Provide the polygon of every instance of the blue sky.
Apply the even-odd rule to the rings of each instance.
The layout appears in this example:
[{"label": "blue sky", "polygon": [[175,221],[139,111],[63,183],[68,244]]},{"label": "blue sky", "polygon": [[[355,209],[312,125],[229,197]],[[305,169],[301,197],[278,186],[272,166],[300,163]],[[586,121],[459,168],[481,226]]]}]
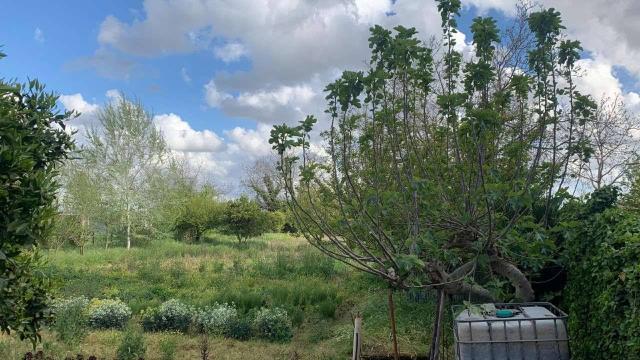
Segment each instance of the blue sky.
[{"label": "blue sky", "polygon": [[[35,76],[60,95],[63,106],[86,112],[76,125],[80,128],[95,121],[96,110],[108,100],[107,91],[116,90],[140,100],[157,116],[155,121],[164,132],[170,146],[199,168],[214,182],[237,189],[241,169],[254,160],[269,154],[268,131],[274,123],[298,121],[307,113],[322,115],[322,88],[343,70],[362,67],[368,55],[367,40],[369,26],[376,24],[392,27],[398,24],[417,27],[423,39],[440,34],[440,21],[434,1],[412,0],[243,0],[45,1],[4,1],[0,19],[0,43],[8,57],[0,62],[0,76],[22,80]],[[588,58],[580,64],[590,73],[579,84],[597,98],[604,93],[621,95],[633,110],[640,108],[640,97],[637,93],[640,70],[640,41],[637,36],[640,31],[640,1],[620,0],[613,9],[606,0],[583,0],[578,8],[573,0],[541,0],[543,5],[557,8],[562,12],[569,36],[582,40]],[[494,16],[504,25],[513,14],[517,0],[463,0],[464,9],[458,26],[466,33],[472,18],[480,14]],[[462,48],[470,50],[468,35]]]},{"label": "blue sky", "polygon": [[[218,131],[236,126],[253,126],[253,121],[225,116],[220,110],[207,108],[204,101],[202,85],[219,70],[234,71],[247,69],[251,65],[248,60],[230,64],[226,64],[205,50],[185,55],[170,54],[154,58],[144,58],[118,54],[126,61],[131,61],[132,73],[126,77],[117,74],[105,76],[100,74],[96,69],[84,63],[99,47],[97,41],[100,25],[107,15],[113,15],[128,22],[141,17],[142,1],[84,1],[76,0],[60,2],[54,1],[6,1],[0,14],[0,43],[8,56],[0,64],[0,74],[5,77],[23,80],[29,77],[35,77],[47,84],[48,88],[62,94],[81,93],[86,100],[96,104],[106,101],[105,92],[110,89],[117,89],[128,95],[137,97],[154,113],[178,113],[189,121],[193,128],[199,130],[207,128]],[[37,28],[42,32],[43,40],[38,42],[34,37]],[[182,77],[183,67],[191,79],[190,83],[185,82]]]}]

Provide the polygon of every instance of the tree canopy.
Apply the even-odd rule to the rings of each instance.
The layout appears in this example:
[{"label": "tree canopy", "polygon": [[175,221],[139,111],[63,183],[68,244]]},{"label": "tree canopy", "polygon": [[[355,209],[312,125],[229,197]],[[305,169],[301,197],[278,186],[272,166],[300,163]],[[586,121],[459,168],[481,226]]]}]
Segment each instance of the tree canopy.
[{"label": "tree canopy", "polygon": [[437,288],[452,294],[464,294],[484,299],[531,300],[535,297],[528,276],[549,262],[555,250],[553,235],[557,212],[566,197],[569,169],[590,157],[591,147],[583,125],[592,120],[596,104],[575,88],[576,62],[580,57],[580,43],[566,38],[559,11],[547,9],[521,15],[513,26],[526,29],[517,37],[501,36],[495,19],[483,17],[474,18],[471,28],[475,53],[467,58],[456,49],[457,18],[461,5],[460,1],[440,0],[436,2],[442,18],[443,42],[432,44],[419,41],[416,29],[397,26],[392,31],[374,25],[368,42],[372,53],[367,71],[344,71],[341,77],[326,86],[328,129],[323,133],[328,157],[325,162],[310,158],[310,136],[318,120],[310,115],[297,126],[278,125],[272,130],[270,142],[278,153],[289,205],[307,239],[325,253],[360,270],[379,276],[395,288]]}]

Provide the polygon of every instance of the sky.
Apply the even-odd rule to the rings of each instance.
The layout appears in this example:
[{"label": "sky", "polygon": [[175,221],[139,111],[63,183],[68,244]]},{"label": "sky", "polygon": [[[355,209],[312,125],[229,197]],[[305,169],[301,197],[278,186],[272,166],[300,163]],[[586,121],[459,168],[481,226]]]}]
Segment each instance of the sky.
[{"label": "sky", "polygon": [[[346,69],[362,69],[368,57],[368,28],[373,25],[416,27],[423,41],[440,34],[440,21],[435,2],[430,0],[145,0],[141,1],[31,0],[11,1],[3,0],[0,15],[0,45],[8,57],[0,61],[0,77],[18,79],[37,78],[60,95],[60,107],[83,113],[70,123],[78,132],[78,141],[82,142],[82,132],[96,123],[96,115],[101,106],[122,94],[140,100],[154,116],[154,123],[162,132],[170,149],[183,158],[204,178],[230,193],[242,192],[240,181],[247,166],[257,159],[272,154],[267,138],[273,124],[298,122],[308,114],[322,115],[324,86]],[[578,81],[579,88],[595,97],[621,95],[632,112],[640,109],[640,14],[640,0],[540,0],[541,6],[557,8],[562,14],[568,35],[581,41],[585,51],[580,64],[586,75]],[[462,51],[471,49],[468,27],[474,16],[492,15],[505,25],[514,14],[517,0],[462,0],[464,6],[460,22],[459,46]]]}]

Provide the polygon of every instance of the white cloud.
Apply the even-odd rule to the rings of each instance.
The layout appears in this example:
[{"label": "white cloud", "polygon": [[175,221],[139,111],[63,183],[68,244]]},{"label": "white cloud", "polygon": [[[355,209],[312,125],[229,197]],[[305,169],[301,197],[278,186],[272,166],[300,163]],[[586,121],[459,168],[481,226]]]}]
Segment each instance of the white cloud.
[{"label": "white cloud", "polygon": [[81,145],[86,141],[86,132],[98,124],[97,115],[100,107],[98,104],[90,103],[84,99],[84,97],[79,93],[66,95],[59,95],[59,100],[66,110],[70,111],[74,111],[80,114],[78,117],[72,119],[67,122],[67,129],[76,132],[75,138],[77,143]]},{"label": "white cloud", "polygon": [[221,60],[226,63],[232,62],[237,60],[249,54],[247,50],[241,43],[232,42],[227,44],[223,46],[215,47],[214,50],[214,55]]},{"label": "white cloud", "polygon": [[154,116],[153,121],[156,126],[162,133],[167,143],[168,147],[174,150],[185,152],[215,152],[224,148],[223,140],[216,134],[209,130],[197,131],[192,128],[189,123],[183,120],[176,114],[171,113],[169,114],[163,114]]},{"label": "white cloud", "polygon": [[224,132],[225,136],[229,141],[230,145],[230,153],[243,154],[249,158],[254,159],[271,154],[271,146],[267,143],[270,136],[271,126],[259,123],[256,129],[249,129],[238,127],[228,130]]},{"label": "white cloud", "polygon": [[108,89],[105,94],[106,98],[110,101],[117,101],[121,99],[122,99],[123,95],[122,94],[119,90],[115,89]]},{"label": "white cloud", "polygon": [[577,62],[577,66],[581,69],[582,75],[576,79],[577,90],[590,95],[598,101],[604,97],[612,97],[621,96],[624,101],[626,106],[632,111],[636,111],[640,110],[640,95],[635,92],[624,92],[623,87],[619,79],[615,77],[613,66],[606,60],[598,57],[594,59],[582,59]]},{"label": "white cloud", "polygon": [[43,43],[45,40],[44,34],[42,30],[38,27],[36,27],[36,29],[34,31],[34,40],[36,40],[38,42]]},{"label": "white cloud", "polygon": [[208,82],[208,83],[204,85],[205,93],[205,98],[206,102],[209,106],[214,108],[219,107],[224,100],[231,98],[231,95],[227,94],[223,92],[219,91],[213,79]]},{"label": "white cloud", "polygon": [[99,109],[99,105],[90,103],[86,101],[80,93],[68,95],[60,95],[59,100],[67,110],[74,111],[84,114],[93,114]]},{"label": "white cloud", "polygon": [[278,106],[289,105],[295,105],[295,106],[307,103],[312,99],[315,94],[309,85],[303,85],[301,86],[282,86],[276,89],[269,91],[262,90],[254,93],[242,93],[237,98],[237,102],[241,105],[261,109],[272,109]]},{"label": "white cloud", "polygon": [[[113,48],[128,54],[148,56],[190,52],[204,48],[207,40],[221,41],[227,44],[213,49],[214,54],[224,61],[233,61],[243,56],[251,58],[251,70],[229,73],[219,72],[205,87],[205,101],[210,106],[219,108],[228,115],[247,117],[265,122],[298,120],[299,113],[307,113],[318,110],[322,97],[314,95],[314,101],[306,101],[299,87],[311,86],[311,91],[303,90],[307,93],[321,94],[323,87],[344,69],[365,69],[369,51],[367,43],[370,26],[379,23],[389,28],[399,24],[416,27],[424,40],[433,35],[440,36],[440,18],[434,3],[424,1],[363,0],[287,1],[253,0],[237,0],[232,2],[221,0],[144,0],[142,17],[128,23],[111,16],[103,21],[98,38],[102,46]],[[302,95],[282,106],[279,100],[288,91]],[[256,103],[273,104],[265,107],[252,107]],[[260,113],[259,109],[268,109],[270,113]],[[395,15],[387,16],[392,11]]]},{"label": "white cloud", "polygon": [[193,81],[192,80],[189,74],[188,75],[188,70],[184,67],[182,67],[181,70],[181,75],[182,79],[185,83],[189,84]]},{"label": "white cloud", "polygon": [[392,0],[355,0],[355,6],[358,19],[359,22],[367,24],[379,22],[386,16],[386,13],[390,12],[392,8]]}]

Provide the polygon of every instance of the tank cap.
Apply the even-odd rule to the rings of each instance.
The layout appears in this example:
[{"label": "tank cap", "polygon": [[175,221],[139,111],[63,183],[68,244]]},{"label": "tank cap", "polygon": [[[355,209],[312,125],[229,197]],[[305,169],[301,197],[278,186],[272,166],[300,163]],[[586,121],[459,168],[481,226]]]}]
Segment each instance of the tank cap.
[{"label": "tank cap", "polygon": [[501,318],[507,318],[512,317],[514,316],[514,312],[512,310],[506,309],[501,309],[496,311],[496,317]]}]

